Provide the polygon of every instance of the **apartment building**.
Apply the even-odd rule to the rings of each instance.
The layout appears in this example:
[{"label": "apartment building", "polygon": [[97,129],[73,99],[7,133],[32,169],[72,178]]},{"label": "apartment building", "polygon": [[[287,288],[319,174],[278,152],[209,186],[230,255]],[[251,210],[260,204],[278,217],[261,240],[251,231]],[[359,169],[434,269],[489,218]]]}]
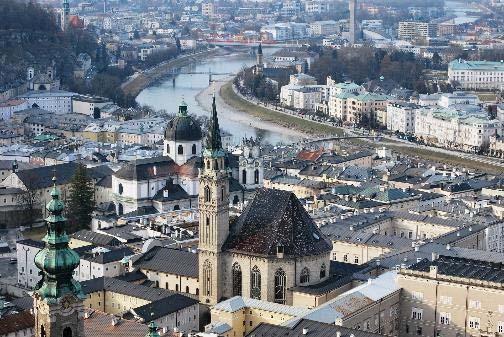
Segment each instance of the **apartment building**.
[{"label": "apartment building", "polygon": [[422,109],[417,111],[415,117],[415,134],[419,137],[423,138],[425,142],[449,148],[454,148],[466,151],[477,151],[486,146],[490,143],[490,137],[496,134],[501,134],[502,130],[502,123],[497,120],[491,120],[485,111],[470,111],[451,108],[444,108]]},{"label": "apartment building", "polygon": [[448,80],[456,86],[463,89],[478,90],[502,90],[504,87],[504,62],[476,61],[469,61],[458,59],[449,63],[448,72]]},{"label": "apartment building", "polygon": [[499,262],[471,260],[463,258],[442,256],[437,258],[435,254],[432,260],[425,259],[406,269],[401,269],[397,279],[398,286],[402,288],[400,311],[400,336],[439,336],[454,337],[471,336],[475,337],[484,336],[501,336],[504,331],[504,265]]},{"label": "apartment building", "polygon": [[393,131],[398,131],[404,133],[415,133],[415,113],[418,107],[414,104],[410,103],[396,102],[392,102],[387,105],[386,110],[386,125],[388,130]]},{"label": "apartment building", "polygon": [[426,39],[437,36],[437,24],[433,24],[425,22],[401,21],[399,23],[398,34],[398,38],[405,40],[422,39]]}]

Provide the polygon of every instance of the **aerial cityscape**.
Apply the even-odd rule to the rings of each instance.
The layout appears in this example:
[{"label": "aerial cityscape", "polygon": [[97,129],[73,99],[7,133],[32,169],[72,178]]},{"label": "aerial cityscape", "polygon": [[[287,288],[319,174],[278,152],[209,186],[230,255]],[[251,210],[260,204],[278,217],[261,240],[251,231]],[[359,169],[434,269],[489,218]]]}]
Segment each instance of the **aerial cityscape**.
[{"label": "aerial cityscape", "polygon": [[504,337],[504,0],[0,0],[0,337],[381,337]]}]

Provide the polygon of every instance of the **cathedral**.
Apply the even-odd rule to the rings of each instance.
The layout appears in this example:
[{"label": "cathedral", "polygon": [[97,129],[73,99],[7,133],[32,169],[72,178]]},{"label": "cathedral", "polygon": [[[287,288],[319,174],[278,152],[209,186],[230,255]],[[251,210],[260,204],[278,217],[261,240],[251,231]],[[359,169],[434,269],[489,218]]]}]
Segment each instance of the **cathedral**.
[{"label": "cathedral", "polygon": [[[237,220],[231,221],[229,214],[229,171],[222,146],[217,113],[214,101],[208,134],[203,150],[203,163],[199,176],[199,270],[200,302],[213,305],[226,298],[241,296],[284,304],[292,304],[292,295],[289,290],[296,286],[307,286],[323,282],[329,278],[330,253],[333,245],[320,231],[302,205],[293,193],[277,190],[259,189]],[[244,153],[243,157],[248,157],[248,153]]]},{"label": "cathedral", "polygon": [[[117,215],[147,212],[154,213],[195,208],[198,206],[199,182],[199,172],[203,162],[202,154],[203,148],[203,133],[201,127],[195,119],[189,115],[187,104],[183,101],[179,106],[177,115],[167,123],[164,131],[163,150],[163,156],[133,161],[127,164],[112,175],[112,191]],[[230,196],[229,200],[232,205],[243,203],[257,187],[262,186],[263,178],[263,164],[258,140],[244,139],[242,145],[242,155],[224,152],[224,160],[231,173],[228,177],[230,189]],[[214,101],[212,109],[216,110]]]}]

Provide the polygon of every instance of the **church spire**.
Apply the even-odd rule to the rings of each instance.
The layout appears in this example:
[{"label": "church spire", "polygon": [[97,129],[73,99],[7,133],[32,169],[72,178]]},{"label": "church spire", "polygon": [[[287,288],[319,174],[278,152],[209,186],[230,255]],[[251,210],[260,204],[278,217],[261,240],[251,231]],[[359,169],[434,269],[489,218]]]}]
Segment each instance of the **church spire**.
[{"label": "church spire", "polygon": [[209,124],[208,135],[207,134],[206,144],[205,155],[216,156],[222,156],[224,155],[222,147],[222,142],[221,138],[218,118],[217,114],[215,93],[213,96],[212,108],[212,112]]},{"label": "church spire", "polygon": [[47,233],[43,239],[45,243],[45,247],[35,255],[35,264],[39,268],[42,275],[42,279],[36,287],[35,292],[42,299],[50,303],[56,303],[63,297],[67,295],[73,295],[80,299],[85,299],[80,283],[73,279],[73,270],[78,267],[80,259],[76,252],[68,247],[69,238],[65,230],[66,219],[63,215],[64,208],[64,204],[60,197],[60,192],[56,185],[56,177],[53,177],[53,187],[50,194],[52,200],[45,206],[50,215],[45,219],[47,229]]},{"label": "church spire", "polygon": [[144,337],[160,337],[160,335],[158,332],[158,328],[157,324],[153,321],[151,321],[148,326],[148,334]]}]

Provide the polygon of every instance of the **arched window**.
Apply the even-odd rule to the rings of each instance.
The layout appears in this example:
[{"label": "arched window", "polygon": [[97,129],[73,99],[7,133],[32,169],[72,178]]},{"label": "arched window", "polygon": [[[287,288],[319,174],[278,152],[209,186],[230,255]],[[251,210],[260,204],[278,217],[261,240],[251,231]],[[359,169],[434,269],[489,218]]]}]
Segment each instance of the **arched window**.
[{"label": "arched window", "polygon": [[225,200],[224,199],[224,193],[225,195],[224,191],[224,187],[222,187],[221,190],[221,201]]},{"label": "arched window", "polygon": [[322,279],[326,277],[326,265],[324,264],[322,264],[320,271],[320,279]]},{"label": "arched window", "polygon": [[219,165],[217,160],[215,160],[214,163],[214,168],[215,170],[219,170]]},{"label": "arched window", "polygon": [[259,268],[255,265],[252,269],[251,274],[251,278],[250,285],[251,283],[250,297],[254,299],[261,299],[261,274]]},{"label": "arched window", "polygon": [[254,172],[254,184],[259,184],[259,171],[257,168]]},{"label": "arched window", "polygon": [[41,337],[46,337],[46,333],[45,329],[43,325],[41,325],[40,332]]},{"label": "arched window", "polygon": [[179,155],[183,155],[184,152],[183,147],[184,146],[180,145],[178,147],[178,153]]},{"label": "arched window", "polygon": [[166,151],[169,155],[170,153],[170,146],[168,143],[166,146]]},{"label": "arched window", "polygon": [[280,268],[275,272],[274,285],[274,301],[275,303],[284,304],[286,303],[286,276],[284,271]]},{"label": "arched window", "polygon": [[188,293],[189,293],[189,286],[186,286],[186,288],[185,292]]},{"label": "arched window", "polygon": [[306,267],[302,269],[300,277],[300,283],[302,284],[309,283],[310,279],[310,272],[308,268]]},{"label": "arched window", "polygon": [[120,183],[119,182],[118,188],[118,192],[121,196],[123,193],[124,189],[122,184]]},{"label": "arched window", "polygon": [[118,205],[118,215],[123,215],[124,213],[124,208],[122,204],[120,202]]},{"label": "arched window", "polygon": [[212,266],[210,262],[211,261],[206,260],[203,265],[203,294],[206,296],[211,296],[212,292]]},{"label": "arched window", "polygon": [[179,205],[175,205],[173,208],[174,211],[180,210],[180,206]]},{"label": "arched window", "polygon": [[210,161],[207,161],[206,164],[206,168],[209,169],[210,169]]},{"label": "arched window", "polygon": [[242,170],[242,184],[247,184],[247,172],[244,168],[244,170]]},{"label": "arched window", "polygon": [[196,154],[197,153],[197,149],[196,144],[193,144],[192,147],[192,154]]},{"label": "arched window", "polygon": [[235,195],[233,198],[233,205],[237,205],[239,203],[239,199],[238,195]]},{"label": "arched window", "polygon": [[66,327],[63,331],[63,337],[72,337],[72,329],[70,327]]},{"label": "arched window", "polygon": [[232,267],[232,284],[233,296],[241,296],[242,294],[242,273],[240,265],[236,262],[235,262]]},{"label": "arched window", "polygon": [[205,186],[204,191],[204,201],[206,202],[210,202],[211,197],[211,193],[210,188],[209,186]]}]

